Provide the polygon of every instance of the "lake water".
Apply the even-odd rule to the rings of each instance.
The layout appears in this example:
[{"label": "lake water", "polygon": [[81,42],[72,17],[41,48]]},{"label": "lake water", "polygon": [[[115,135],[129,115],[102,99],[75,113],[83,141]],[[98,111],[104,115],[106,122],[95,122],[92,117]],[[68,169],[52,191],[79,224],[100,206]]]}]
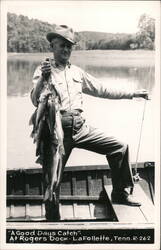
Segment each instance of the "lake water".
[{"label": "lake water", "polygon": [[[142,134],[138,162],[150,161],[155,161],[155,125],[154,121],[155,117],[155,96],[157,91],[155,87],[154,68],[154,51],[132,51],[128,52],[124,51],[74,51],[71,61],[102,81],[116,88],[124,88],[128,89],[143,88],[148,89],[151,95],[151,100],[146,102],[146,106]],[[17,54],[8,56],[8,82],[7,92],[8,96],[7,111],[7,167],[11,169],[16,168],[26,168],[41,167],[35,161],[35,147],[30,136],[32,128],[27,124],[34,108],[30,100],[29,94],[32,87],[32,76],[35,69],[41,60],[49,54],[38,54],[15,55]],[[91,97],[84,94],[84,112],[87,119],[91,124],[104,130],[107,134],[116,136],[119,139],[128,143],[130,148],[130,156],[131,162],[135,162],[138,147],[142,118],[143,120],[143,111],[145,102],[143,99],[123,100],[110,100]],[[67,166],[76,165],[107,164],[104,156],[78,149],[74,149],[68,161]]]}]

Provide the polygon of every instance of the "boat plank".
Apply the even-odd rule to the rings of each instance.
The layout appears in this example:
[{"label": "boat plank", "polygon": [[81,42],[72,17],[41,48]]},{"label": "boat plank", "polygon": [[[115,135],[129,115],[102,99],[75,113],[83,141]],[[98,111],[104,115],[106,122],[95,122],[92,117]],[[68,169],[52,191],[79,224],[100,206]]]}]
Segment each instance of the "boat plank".
[{"label": "boat plank", "polygon": [[96,218],[94,216],[94,205],[91,201],[89,204],[89,210],[91,219],[92,219]]},{"label": "boat plank", "polygon": [[108,181],[107,174],[104,173],[103,176],[103,183],[104,185],[108,185]]},{"label": "boat plank", "polygon": [[88,195],[93,195],[94,191],[93,190],[93,185],[92,178],[90,174],[88,174],[87,179],[87,185]]},{"label": "boat plank", "polygon": [[77,203],[75,202],[74,201],[72,205],[73,211],[73,218],[76,218],[77,216]]},{"label": "boat plank", "polygon": [[68,218],[69,221],[71,219],[74,218],[74,213],[73,206],[72,202],[71,205],[69,202],[64,204],[61,203],[61,220],[64,220]]},{"label": "boat plank", "polygon": [[[32,230],[33,228],[38,230],[43,229],[47,230],[60,229],[62,230],[62,228],[67,230],[72,229],[72,230],[76,229],[77,230],[79,226],[79,230],[93,229],[98,230],[109,229],[107,230],[114,229],[126,229],[124,230],[137,229],[141,230],[144,229],[154,229],[154,226],[156,226],[152,223],[123,223],[117,222],[113,223],[106,221],[85,221],[77,222],[70,220],[72,221],[62,222],[64,221],[56,222],[44,222],[35,223],[35,220],[38,220],[38,218],[31,219],[33,220],[29,222],[26,221],[23,225],[23,229],[27,229],[27,230],[31,229]],[[9,229],[15,229],[15,227],[18,229],[22,229],[22,223],[20,218],[19,217],[19,222],[15,222],[13,223],[11,219],[11,221],[6,223],[6,228]]]},{"label": "boat plank", "polygon": [[75,195],[77,194],[77,190],[76,177],[74,176],[72,176],[72,194]]},{"label": "boat plank", "polygon": [[[60,195],[60,200],[88,200],[86,201],[91,200],[100,200],[100,197],[98,196],[91,196],[75,195]],[[10,200],[20,200],[18,201],[25,200],[43,200],[43,195],[8,195],[7,198],[8,202]]]},{"label": "boat plank", "polygon": [[119,222],[126,223],[133,223],[131,222],[140,223],[146,223],[147,221],[144,215],[140,209],[139,207],[128,206],[126,205],[120,204],[116,204],[112,203],[111,198],[112,185],[105,185],[104,187],[107,194],[108,198],[112,205],[117,217]]},{"label": "boat plank", "polygon": [[144,215],[144,216],[148,222],[152,222],[153,223],[154,221],[155,207],[152,202],[145,193],[144,191],[139,184],[135,184],[135,187],[133,192],[134,196],[139,197],[141,200],[142,206],[141,204],[140,209]]}]

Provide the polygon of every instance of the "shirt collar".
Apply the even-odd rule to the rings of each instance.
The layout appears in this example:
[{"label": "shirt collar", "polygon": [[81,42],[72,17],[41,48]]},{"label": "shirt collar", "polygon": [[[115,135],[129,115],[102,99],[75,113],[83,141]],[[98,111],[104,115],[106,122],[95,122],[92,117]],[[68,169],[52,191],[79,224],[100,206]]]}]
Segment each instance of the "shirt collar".
[{"label": "shirt collar", "polygon": [[[57,64],[54,59],[51,59],[51,65],[55,68],[61,69],[62,68],[61,65]],[[68,60],[66,67],[70,68],[71,66],[71,64]]]}]

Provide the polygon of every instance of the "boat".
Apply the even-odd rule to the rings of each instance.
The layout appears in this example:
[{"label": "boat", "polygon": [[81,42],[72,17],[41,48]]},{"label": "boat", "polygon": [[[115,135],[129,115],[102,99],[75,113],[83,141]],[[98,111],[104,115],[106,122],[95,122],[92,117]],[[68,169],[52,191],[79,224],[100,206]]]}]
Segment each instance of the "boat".
[{"label": "boat", "polygon": [[[142,243],[151,244],[155,243],[155,231],[156,225],[155,221],[154,190],[154,172],[155,166],[154,162],[140,162],[138,165],[138,172],[140,176],[140,181],[135,184],[134,190],[134,194],[142,203],[141,207],[135,207],[118,204],[113,204],[111,200],[111,192],[112,188],[110,175],[111,173],[109,166],[105,165],[71,166],[67,166],[63,174],[63,178],[61,183],[60,202],[60,221],[52,222],[46,221],[45,214],[45,205],[43,199],[43,181],[41,168],[27,169],[16,169],[7,171],[7,202],[6,243],[30,243],[69,244],[94,244],[98,243],[113,244]],[[132,164],[132,167],[135,171],[135,164]]]},{"label": "boat", "polygon": [[[141,178],[139,182],[135,184],[134,193],[138,200],[140,199],[142,203],[142,207],[133,207],[112,203],[110,194],[112,189],[109,166],[105,165],[73,166],[65,168],[61,185],[60,200],[60,214],[61,216],[60,223],[65,222],[100,222],[143,223],[145,227],[149,225],[149,223],[154,223],[154,162],[145,162],[141,163],[138,163],[138,172]],[[7,170],[7,222],[29,222],[36,221],[45,223],[45,206],[43,200],[43,189],[42,168],[36,168],[34,169],[25,169]],[[132,164],[133,169],[135,164]]]}]

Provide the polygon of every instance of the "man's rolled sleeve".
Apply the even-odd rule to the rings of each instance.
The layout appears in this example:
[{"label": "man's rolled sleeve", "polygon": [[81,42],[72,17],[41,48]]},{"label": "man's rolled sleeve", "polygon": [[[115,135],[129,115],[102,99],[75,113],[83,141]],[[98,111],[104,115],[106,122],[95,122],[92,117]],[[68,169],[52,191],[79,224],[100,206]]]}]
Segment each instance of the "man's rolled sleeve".
[{"label": "man's rolled sleeve", "polygon": [[132,90],[121,90],[123,89],[109,87],[108,84],[102,82],[98,80],[94,77],[87,73],[83,71],[82,72],[83,85],[82,87],[83,93],[97,97],[112,99],[132,99],[134,95],[134,91]]}]

